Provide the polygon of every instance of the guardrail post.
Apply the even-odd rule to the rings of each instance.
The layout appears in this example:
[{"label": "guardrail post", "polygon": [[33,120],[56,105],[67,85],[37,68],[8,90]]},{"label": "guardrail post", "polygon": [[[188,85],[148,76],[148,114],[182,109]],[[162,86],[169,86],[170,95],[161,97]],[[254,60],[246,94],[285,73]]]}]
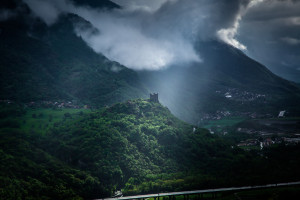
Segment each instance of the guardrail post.
[{"label": "guardrail post", "polygon": [[216,197],[216,193],[214,191],[212,194],[212,199],[215,199]]}]

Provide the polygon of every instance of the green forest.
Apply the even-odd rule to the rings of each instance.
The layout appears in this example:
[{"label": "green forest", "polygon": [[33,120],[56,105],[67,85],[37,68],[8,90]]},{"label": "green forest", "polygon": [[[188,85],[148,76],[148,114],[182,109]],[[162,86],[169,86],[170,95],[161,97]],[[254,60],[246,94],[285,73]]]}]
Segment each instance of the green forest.
[{"label": "green forest", "polygon": [[174,117],[168,109],[160,104],[140,99],[115,104],[102,110],[74,109],[54,109],[28,108],[15,104],[1,104],[0,115],[0,159],[0,199],[89,199],[107,197],[111,196],[116,190],[121,190],[126,195],[157,192],[178,191],[229,186],[235,186],[254,185],[299,180],[300,176],[298,168],[300,161],[299,156],[300,146],[287,146],[281,145],[259,151],[246,151],[236,147],[234,141],[210,134],[208,130],[199,128],[188,124]]},{"label": "green forest", "polygon": [[[244,186],[250,186],[300,181],[300,137],[299,133],[300,97],[299,84],[284,79],[274,74],[266,67],[250,57],[246,53],[216,38],[204,39],[196,36],[192,44],[185,45],[175,34],[160,38],[159,26],[163,33],[171,33],[169,23],[163,23],[168,13],[177,5],[168,3],[156,18],[151,18],[151,13],[124,11],[122,6],[110,0],[85,0],[57,1],[1,0],[0,5],[0,200],[70,200],[95,199],[112,197],[116,191],[121,191],[124,196],[130,195]],[[256,195],[262,199],[284,199],[284,193],[299,194],[299,186],[275,190],[240,192],[240,196]],[[152,55],[162,54],[155,63],[165,63],[163,51],[154,52],[165,45],[175,63],[151,70],[145,69],[140,64],[156,60]],[[186,63],[177,55],[177,51],[188,54],[190,47],[199,61]],[[156,102],[146,99],[150,92],[160,93]],[[46,14],[54,21],[50,24],[37,14]],[[138,68],[130,67],[123,59],[130,59]],[[275,143],[261,147],[260,143],[268,139]],[[144,46],[143,39],[147,39],[146,54],[141,51]],[[281,111],[287,115],[279,119],[277,114]],[[172,43],[179,45],[184,50],[173,48]],[[180,23],[176,22],[172,28],[175,32]],[[36,13],[40,5],[45,12]],[[255,140],[255,145],[249,146],[249,140]],[[175,11],[174,19],[181,18]],[[90,20],[94,15],[100,17],[95,20]],[[113,51],[120,46],[123,51]],[[102,16],[108,23],[101,23]],[[287,138],[293,142],[281,142]],[[137,53],[128,55],[133,49]],[[88,42],[87,37],[96,41]],[[192,4],[184,12],[190,11]],[[63,11],[65,6],[71,9]],[[78,8],[73,13],[71,8]],[[236,194],[229,194],[228,199]],[[106,36],[102,41],[97,39]],[[123,19],[128,14],[128,20]],[[207,1],[193,1],[197,3]],[[191,30],[187,30],[182,37]],[[119,60],[115,56],[124,58]],[[87,11],[94,8],[93,12]]]}]

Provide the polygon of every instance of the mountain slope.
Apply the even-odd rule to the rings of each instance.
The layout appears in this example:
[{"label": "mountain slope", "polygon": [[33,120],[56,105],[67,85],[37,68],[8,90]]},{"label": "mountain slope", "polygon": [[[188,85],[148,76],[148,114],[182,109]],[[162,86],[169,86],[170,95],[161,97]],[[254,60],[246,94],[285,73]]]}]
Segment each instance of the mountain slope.
[{"label": "mountain slope", "polygon": [[[35,199],[64,199],[81,198],[88,199],[109,196],[114,190],[119,189],[131,178],[143,179],[148,174],[172,173],[189,166],[180,165],[180,159],[171,151],[175,148],[179,154],[182,148],[176,145],[177,140],[184,142],[192,141],[188,137],[203,137],[203,141],[197,144],[203,143],[210,138],[211,142],[222,145],[216,138],[210,137],[207,131],[199,129],[196,133],[192,133],[192,126],[188,125],[171,115],[167,108],[155,103],[150,103],[144,100],[135,100],[113,106],[89,115],[83,115],[79,116],[73,115],[69,119],[63,118],[60,122],[56,122],[49,133],[43,136],[31,131],[27,132],[13,121],[25,122],[30,119],[24,117],[26,110],[16,105],[10,105],[0,104],[0,132],[1,144],[0,151],[1,155],[0,174],[1,185],[0,199],[20,199],[24,197]],[[181,157],[185,160],[189,160],[189,157]],[[48,117],[46,112],[42,117]],[[40,123],[37,118],[36,123]]]},{"label": "mountain slope", "polygon": [[[83,199],[81,198],[90,199],[95,193],[99,194],[99,189],[105,192],[99,180],[88,173],[74,168],[54,157],[40,148],[41,144],[41,140],[44,140],[42,135],[34,131],[33,128],[37,123],[33,124],[29,130],[22,129],[22,125],[26,125],[31,119],[25,116],[27,110],[24,110],[23,106],[19,106],[15,104],[8,104],[0,102],[0,199],[14,199],[18,200],[23,199]],[[40,119],[36,119],[38,122]]]},{"label": "mountain slope", "polygon": [[73,28],[73,24],[78,22],[87,23],[77,16],[73,15],[63,16],[53,27],[48,27],[40,21],[31,18],[29,14],[25,12],[17,18],[6,21],[0,23],[1,34],[0,35],[0,53],[1,51],[0,64],[1,78],[0,85],[1,89],[0,94],[0,99],[8,99],[21,102],[66,100],[67,101],[76,100],[83,104],[87,104],[95,106],[102,106],[122,101],[127,99],[140,97],[145,95],[146,91],[135,72],[117,63],[110,61],[103,56],[97,54],[88,47],[81,38],[76,36]]},{"label": "mountain slope", "polygon": [[120,8],[120,6],[109,0],[99,0],[101,1],[97,0],[73,0],[74,3],[75,1],[75,5],[84,6],[88,6],[96,8],[106,8],[110,9],[115,8]]},{"label": "mountain slope", "polygon": [[[68,109],[60,110],[43,110],[35,109],[34,112],[43,114],[39,116],[29,116],[24,114],[31,111],[15,104],[0,104],[0,160],[0,199],[93,199],[111,196],[114,191],[122,189],[125,195],[169,191],[179,191],[210,188],[263,184],[298,180],[300,176],[298,168],[300,162],[299,158],[300,146],[280,147],[257,152],[255,151],[247,152],[232,146],[232,143],[210,134],[207,130],[191,126],[173,116],[167,108],[157,103],[153,103],[146,100],[139,99],[117,104],[110,107],[89,114],[85,113],[64,114],[61,119],[51,124],[50,116],[57,112],[68,112]],[[34,128],[27,130],[21,127],[29,123],[37,127],[45,126],[40,122],[44,118],[49,118],[48,131],[45,135],[35,133]]]},{"label": "mountain slope", "polygon": [[[107,185],[115,186],[119,188],[123,186],[131,177],[140,179],[144,177],[148,174],[174,173],[187,167],[180,164],[189,157],[180,156],[184,143],[190,141],[190,137],[199,137],[210,138],[208,131],[199,129],[197,133],[193,133],[193,127],[179,120],[173,116],[168,109],[157,103],[150,103],[144,100],[135,100],[124,103],[117,104],[100,112],[95,113],[80,121],[68,124],[63,124],[49,134],[47,143],[56,145],[49,145],[45,144],[46,150],[62,160],[82,169],[87,170],[99,178]],[[216,140],[216,138],[212,138],[212,142]]]},{"label": "mountain slope", "polygon": [[280,110],[287,110],[292,115],[299,115],[300,90],[298,86],[275,75],[262,65],[246,56],[244,53],[232,47],[217,41],[210,41],[208,42],[198,42],[196,48],[203,60],[203,63],[193,63],[186,66],[174,66],[162,71],[154,72],[140,72],[140,76],[146,83],[150,90],[159,92],[160,98],[164,105],[167,105],[174,114],[184,120],[196,124],[200,121],[208,117],[212,118],[226,112],[236,116],[247,115],[244,113],[249,113],[247,117],[251,114],[269,116],[276,116]]}]

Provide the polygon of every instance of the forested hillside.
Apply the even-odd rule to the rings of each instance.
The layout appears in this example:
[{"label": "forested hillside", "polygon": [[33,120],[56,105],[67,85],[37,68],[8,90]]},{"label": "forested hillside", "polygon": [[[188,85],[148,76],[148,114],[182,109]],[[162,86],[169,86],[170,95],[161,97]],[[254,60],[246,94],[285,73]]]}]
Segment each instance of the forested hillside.
[{"label": "forested hillside", "polygon": [[[300,152],[300,145],[287,147],[283,146],[276,147],[262,151],[253,151],[247,152],[235,146],[231,140],[226,141],[211,134],[206,130],[186,124],[173,116],[167,108],[158,103],[154,103],[140,99],[117,104],[99,111],[81,111],[69,113],[68,109],[43,111],[39,110],[25,109],[16,105],[1,107],[0,132],[1,142],[0,153],[1,151],[0,177],[1,181],[0,198],[9,199],[20,199],[24,198],[39,199],[63,199],[82,198],[87,199],[109,197],[114,191],[122,189],[125,195],[131,194],[170,191],[177,191],[217,187],[251,185],[298,180],[300,176],[298,169],[300,162],[297,156]],[[43,133],[38,133],[39,127],[47,127],[47,131]],[[29,125],[31,129],[27,130],[23,127]],[[50,114],[57,117],[50,118]],[[42,112],[44,115],[35,115]],[[66,113],[59,115],[55,113]]]},{"label": "forested hillside", "polygon": [[[53,199],[57,200],[74,199],[91,199],[111,197],[115,192],[121,190],[124,195],[181,191],[287,182],[300,180],[300,149],[297,117],[292,122],[287,118],[279,118],[286,123],[278,128],[297,124],[294,128],[275,133],[272,124],[265,122],[271,134],[265,132],[258,126],[259,120],[244,120],[248,118],[271,118],[278,115],[278,111],[291,117],[299,116],[300,91],[299,86],[275,75],[260,64],[246,56],[243,52],[218,40],[199,41],[193,46],[203,62],[190,62],[184,66],[181,62],[157,71],[134,71],[95,52],[81,37],[76,28],[91,30],[91,34],[101,35],[101,29],[93,27],[91,23],[67,9],[56,1],[47,1],[49,5],[41,1],[2,0],[0,6],[0,199],[25,200]],[[72,0],[75,6],[93,7],[92,12],[120,12],[115,18],[121,18],[129,14],[131,18],[120,25],[125,28],[145,25],[134,20],[136,15],[146,19],[153,13],[143,7],[119,11],[121,7],[109,0]],[[45,14],[57,15],[56,21],[50,25],[35,13],[30,6],[34,6],[37,1],[45,10]],[[145,38],[151,44],[147,55],[153,53],[152,42],[161,36],[150,29]],[[160,92],[157,101],[146,99],[150,92]],[[256,132],[260,134],[255,140],[255,145],[249,145]],[[139,51],[139,43],[126,44]],[[139,61],[144,59],[135,54],[132,59]],[[259,130],[245,129],[256,126]],[[135,31],[126,33],[120,32],[131,36]],[[262,146],[263,141],[268,141],[268,145]],[[175,6],[175,1],[166,6]],[[153,18],[153,22],[163,18]],[[224,119],[222,124],[216,120]],[[144,35],[141,30],[137,35]],[[283,142],[290,139],[292,143]],[[244,147],[237,145],[243,142]]]}]

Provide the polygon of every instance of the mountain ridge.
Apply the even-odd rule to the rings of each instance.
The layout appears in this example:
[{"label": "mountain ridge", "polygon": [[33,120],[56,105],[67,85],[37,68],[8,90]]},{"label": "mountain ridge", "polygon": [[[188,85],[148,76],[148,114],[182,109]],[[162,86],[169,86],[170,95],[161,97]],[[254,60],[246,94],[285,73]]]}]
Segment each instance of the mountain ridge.
[{"label": "mountain ridge", "polygon": [[203,63],[192,63],[185,66],[172,66],[165,70],[153,72],[149,71],[145,71],[139,72],[140,76],[151,90],[159,92],[162,103],[170,108],[175,115],[184,120],[197,125],[205,115],[217,115],[216,112],[229,112],[236,116],[248,112],[254,113],[264,116],[276,116],[280,110],[288,110],[293,115],[298,115],[300,111],[297,105],[300,101],[300,89],[297,85],[275,75],[263,65],[245,55],[243,52],[219,41],[214,40],[205,42],[201,41],[195,47],[203,59]]},{"label": "mountain ridge", "polygon": [[96,8],[101,8],[101,9],[105,8],[107,9],[111,9],[122,8],[119,5],[109,0],[100,0],[102,1],[96,0],[87,0],[89,1],[83,0],[71,0],[76,4],[74,5],[84,6],[88,6]]},{"label": "mountain ridge", "polygon": [[79,101],[83,104],[99,107],[128,99],[145,96],[147,92],[139,78],[135,72],[115,62],[110,61],[102,55],[97,54],[79,37],[75,35],[73,25],[79,21],[82,23],[89,23],[74,15],[61,16],[58,22],[49,28],[43,23],[36,19],[28,25],[25,21],[29,14],[25,14],[16,18],[0,23],[1,33],[1,42],[0,46],[2,54],[0,63],[1,71],[1,85],[0,98],[9,100],[22,102],[41,101],[55,101],[62,100],[69,101],[74,100]]}]

